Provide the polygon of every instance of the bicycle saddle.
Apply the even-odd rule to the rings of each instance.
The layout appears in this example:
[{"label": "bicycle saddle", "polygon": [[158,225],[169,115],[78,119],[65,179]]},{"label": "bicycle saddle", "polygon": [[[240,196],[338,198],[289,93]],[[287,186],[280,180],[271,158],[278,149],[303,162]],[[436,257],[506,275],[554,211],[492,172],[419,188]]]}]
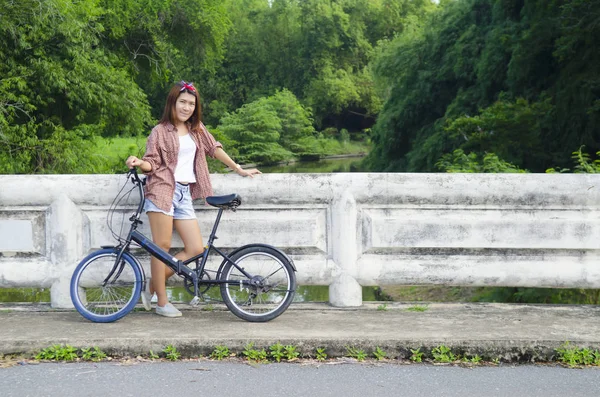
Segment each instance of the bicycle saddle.
[{"label": "bicycle saddle", "polygon": [[210,196],[205,199],[208,204],[214,207],[225,209],[230,209],[235,210],[241,203],[241,197],[237,194],[232,194],[220,196]]}]

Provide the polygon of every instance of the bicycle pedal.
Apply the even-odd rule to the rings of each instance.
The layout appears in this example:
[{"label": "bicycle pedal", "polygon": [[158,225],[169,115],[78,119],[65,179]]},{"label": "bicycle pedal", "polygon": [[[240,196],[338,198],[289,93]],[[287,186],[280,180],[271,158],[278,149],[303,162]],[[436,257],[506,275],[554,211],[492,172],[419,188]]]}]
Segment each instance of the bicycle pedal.
[{"label": "bicycle pedal", "polygon": [[194,296],[194,297],[189,303],[190,306],[194,307],[198,306],[200,302],[200,298],[198,296]]}]

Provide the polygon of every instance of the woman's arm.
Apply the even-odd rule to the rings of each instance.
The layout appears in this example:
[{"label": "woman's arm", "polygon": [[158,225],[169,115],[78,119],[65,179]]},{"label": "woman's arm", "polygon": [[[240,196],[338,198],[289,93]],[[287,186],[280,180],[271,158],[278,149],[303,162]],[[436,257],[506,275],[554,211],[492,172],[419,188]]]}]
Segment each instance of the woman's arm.
[{"label": "woman's arm", "polygon": [[157,133],[154,128],[148,139],[146,145],[146,152],[142,160],[135,156],[129,156],[126,161],[126,164],[129,168],[138,167],[146,174],[151,174],[156,165],[157,166],[161,164],[161,159],[158,147],[157,137]]},{"label": "woman's arm", "polygon": [[238,175],[246,177],[247,176],[252,177],[256,174],[262,174],[259,170],[255,168],[246,170],[241,168],[241,166],[233,161],[229,156],[221,147],[217,147],[214,152],[214,157],[220,161],[226,166],[235,171]]}]

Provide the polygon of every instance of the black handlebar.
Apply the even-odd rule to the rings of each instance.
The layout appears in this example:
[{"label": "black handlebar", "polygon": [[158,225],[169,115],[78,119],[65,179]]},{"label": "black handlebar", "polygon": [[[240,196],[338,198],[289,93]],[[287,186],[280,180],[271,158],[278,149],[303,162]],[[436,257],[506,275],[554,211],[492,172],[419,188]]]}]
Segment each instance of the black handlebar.
[{"label": "black handlebar", "polygon": [[140,215],[143,209],[144,203],[144,195],[142,186],[145,185],[146,180],[144,179],[145,180],[140,179],[136,168],[134,167],[129,169],[128,173],[128,177],[131,176],[132,182],[132,183],[138,187],[138,191],[139,193],[140,199],[137,211],[136,212],[137,218]]},{"label": "black handlebar", "polygon": [[144,184],[144,181],[141,180],[137,172],[137,168],[135,167],[131,168],[130,168],[128,172],[128,175],[131,175],[133,179],[132,178],[132,182],[138,182],[142,184]]}]

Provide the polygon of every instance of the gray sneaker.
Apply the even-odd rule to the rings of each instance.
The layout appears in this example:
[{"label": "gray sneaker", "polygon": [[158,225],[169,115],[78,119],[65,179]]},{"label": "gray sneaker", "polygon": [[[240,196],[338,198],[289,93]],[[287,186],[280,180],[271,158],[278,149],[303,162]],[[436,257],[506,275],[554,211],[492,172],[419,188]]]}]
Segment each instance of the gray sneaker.
[{"label": "gray sneaker", "polygon": [[145,288],[141,293],[141,299],[145,310],[150,311],[152,307],[151,306],[151,302],[152,296],[150,292],[151,277],[146,280],[145,287]]},{"label": "gray sneaker", "polygon": [[168,303],[163,307],[157,305],[156,308],[156,314],[167,317],[178,317],[182,316],[182,313],[170,303]]}]

